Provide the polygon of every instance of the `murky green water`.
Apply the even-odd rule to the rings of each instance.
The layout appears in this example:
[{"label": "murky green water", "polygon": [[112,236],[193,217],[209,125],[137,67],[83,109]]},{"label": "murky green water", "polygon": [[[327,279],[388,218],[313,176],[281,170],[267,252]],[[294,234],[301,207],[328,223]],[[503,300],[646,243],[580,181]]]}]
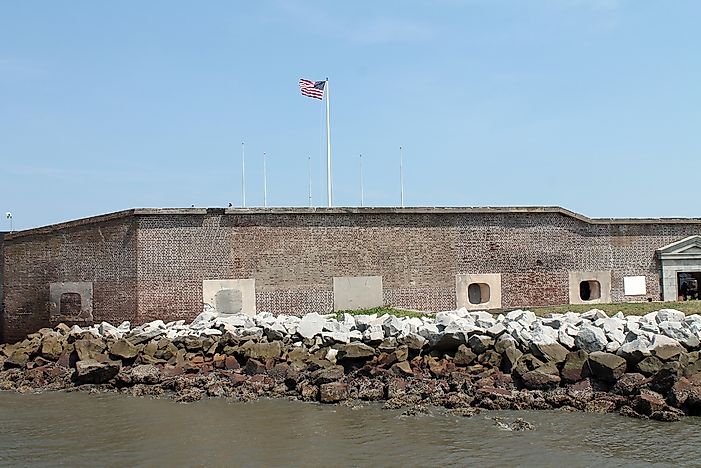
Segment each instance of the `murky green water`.
[{"label": "murky green water", "polygon": [[[0,392],[0,465],[20,466],[376,466],[399,467],[428,466],[592,466],[637,466],[701,465],[701,418],[691,418],[672,424],[629,419],[613,415],[547,412],[485,412],[472,418],[454,417],[435,410],[432,416],[402,417],[400,411],[386,411],[376,404],[355,408],[273,400],[232,404],[218,398],[185,405],[163,400],[71,393],[24,395]],[[535,424],[538,430],[529,432],[508,432],[498,429],[490,418],[496,414],[509,420],[520,416]]]}]

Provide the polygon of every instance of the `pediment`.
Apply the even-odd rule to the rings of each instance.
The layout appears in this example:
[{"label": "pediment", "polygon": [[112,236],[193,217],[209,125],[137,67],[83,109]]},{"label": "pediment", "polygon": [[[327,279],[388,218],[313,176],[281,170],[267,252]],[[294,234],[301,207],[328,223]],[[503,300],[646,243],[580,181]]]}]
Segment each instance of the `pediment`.
[{"label": "pediment", "polygon": [[685,238],[658,249],[657,252],[660,258],[677,258],[682,257],[686,258],[697,257],[701,258],[701,236],[696,235]]}]

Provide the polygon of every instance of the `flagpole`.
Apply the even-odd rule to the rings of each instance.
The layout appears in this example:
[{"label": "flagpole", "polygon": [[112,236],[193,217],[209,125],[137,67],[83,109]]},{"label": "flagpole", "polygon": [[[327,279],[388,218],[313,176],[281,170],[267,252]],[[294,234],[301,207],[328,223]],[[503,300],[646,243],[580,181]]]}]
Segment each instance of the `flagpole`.
[{"label": "flagpole", "polygon": [[404,194],[403,173],[403,161],[402,146],[399,147],[400,159],[400,165],[399,169],[400,175],[400,196],[401,206],[403,209],[404,205]]},{"label": "flagpole", "polygon": [[325,85],[326,91],[326,115],[327,159],[327,193],[328,207],[332,207],[333,202],[332,195],[332,187],[331,164],[331,154],[330,131],[330,95],[329,80],[327,76]]},{"label": "flagpole", "polygon": [[266,158],[266,152],[264,152],[263,155],[263,174],[264,196],[264,207],[268,207],[267,196],[267,179]]},{"label": "flagpole", "polygon": [[360,154],[359,159],[360,179],[360,206],[363,207],[364,205],[364,201],[363,180],[362,159],[362,154]]},{"label": "flagpole", "polygon": [[312,156],[308,155],[308,179],[309,177],[308,184],[308,195],[309,207],[312,207],[312,168],[311,157]]},{"label": "flagpole", "polygon": [[242,181],[241,185],[242,191],[242,207],[246,208],[246,202],[245,179],[245,146],[244,142],[241,143],[242,147],[241,159],[242,165]]}]

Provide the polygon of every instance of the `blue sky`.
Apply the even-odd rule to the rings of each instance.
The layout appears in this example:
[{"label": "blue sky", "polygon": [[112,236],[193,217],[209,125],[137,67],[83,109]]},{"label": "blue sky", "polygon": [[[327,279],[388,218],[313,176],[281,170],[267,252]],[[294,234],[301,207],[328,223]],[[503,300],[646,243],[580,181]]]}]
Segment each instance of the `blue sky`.
[{"label": "blue sky", "polygon": [[268,195],[270,206],[307,205],[307,155],[312,156],[314,204],[324,205],[321,103],[298,95],[298,78],[331,79],[333,173],[336,205],[359,205],[358,154],[363,153],[366,206],[399,205],[398,146],[405,147],[405,204],[419,206],[559,205],[592,217],[701,216],[698,203],[701,172],[701,2],[694,0],[425,0],[332,2],[324,1],[178,1],[45,1],[0,2],[0,212],[12,211],[16,228],[25,228],[134,207],[241,205],[240,145],[246,141],[248,205],[262,205],[262,152],[268,153]]}]

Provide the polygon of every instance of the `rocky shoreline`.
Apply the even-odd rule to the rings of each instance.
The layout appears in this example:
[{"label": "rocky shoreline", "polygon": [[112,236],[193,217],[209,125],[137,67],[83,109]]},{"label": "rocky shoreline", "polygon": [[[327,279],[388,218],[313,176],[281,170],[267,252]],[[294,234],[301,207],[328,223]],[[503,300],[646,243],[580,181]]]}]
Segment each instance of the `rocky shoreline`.
[{"label": "rocky shoreline", "polygon": [[418,318],[344,314],[340,319],[311,313],[303,318],[262,313],[254,317],[203,312],[192,323],[155,321],[133,328],[126,322],[116,327],[105,322],[88,327],[60,325],[42,329],[18,343],[0,345],[0,389],[21,392],[62,391],[112,391],[138,396],[168,397],[180,402],[192,402],[207,397],[223,397],[244,402],[265,396],[328,403],[344,403],[357,400],[383,401],[386,408],[404,408],[407,415],[423,413],[429,405],[444,407],[455,415],[470,416],[482,409],[551,409],[619,414],[638,418],[671,421],[701,414],[701,317],[667,309],[640,316],[607,316],[602,310],[537,317],[532,312],[519,310],[500,315],[462,310]]}]

